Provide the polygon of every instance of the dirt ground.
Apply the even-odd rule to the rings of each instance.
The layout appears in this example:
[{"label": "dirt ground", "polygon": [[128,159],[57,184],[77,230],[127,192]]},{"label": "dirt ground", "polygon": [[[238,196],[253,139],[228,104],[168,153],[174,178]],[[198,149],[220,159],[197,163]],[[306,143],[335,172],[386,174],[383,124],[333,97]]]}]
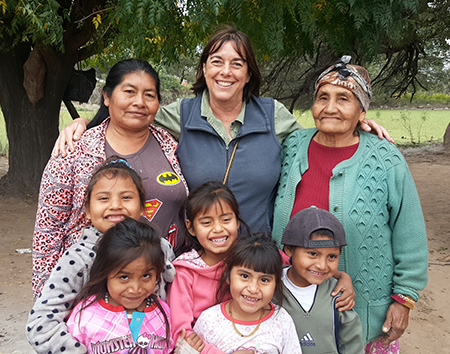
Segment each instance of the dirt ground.
[{"label": "dirt ground", "polygon": [[[448,303],[450,286],[450,154],[446,154],[440,146],[417,150],[405,150],[404,154],[409,164],[419,192],[427,227],[429,251],[429,283],[425,290],[421,292],[421,298],[411,315],[409,327],[401,340],[401,353],[450,353],[450,307]],[[32,245],[32,236],[36,207],[36,199],[27,200],[0,196],[0,269],[2,269],[0,284],[0,353],[33,353],[25,338],[25,326],[28,314],[33,302],[30,288],[31,264],[31,253],[19,253],[21,249],[29,249]],[[7,159],[0,156],[0,176],[7,172]]]}]

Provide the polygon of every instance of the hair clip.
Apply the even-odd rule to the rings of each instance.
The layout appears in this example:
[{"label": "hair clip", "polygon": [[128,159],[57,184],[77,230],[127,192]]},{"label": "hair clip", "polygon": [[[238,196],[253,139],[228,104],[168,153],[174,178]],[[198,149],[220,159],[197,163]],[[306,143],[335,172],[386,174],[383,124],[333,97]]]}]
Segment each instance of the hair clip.
[{"label": "hair clip", "polygon": [[341,62],[345,64],[349,64],[352,58],[350,55],[343,55],[340,60],[341,60]]},{"label": "hair clip", "polygon": [[109,162],[105,164],[105,166],[112,165],[110,164],[122,163],[124,164],[131,169],[134,170],[134,169],[130,164],[129,162],[124,159],[120,158],[115,160],[109,161]]}]

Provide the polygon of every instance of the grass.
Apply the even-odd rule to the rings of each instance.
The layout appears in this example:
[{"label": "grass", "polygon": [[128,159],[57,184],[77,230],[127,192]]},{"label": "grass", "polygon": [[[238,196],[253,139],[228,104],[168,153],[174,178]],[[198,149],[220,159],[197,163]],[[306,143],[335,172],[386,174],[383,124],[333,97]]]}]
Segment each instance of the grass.
[{"label": "grass", "polygon": [[[9,146],[7,138],[5,123],[1,109],[0,112],[0,155],[8,155],[8,146]],[[62,108],[60,114],[60,130],[66,126],[73,120],[67,110]],[[77,107],[78,112],[81,117],[89,119],[92,119],[96,112],[96,110],[90,110],[83,107]]]},{"label": "grass", "polygon": [[[450,121],[450,110],[398,110],[374,109],[367,112],[367,118],[375,119],[378,123],[385,127],[399,146],[403,146],[420,145],[432,143],[442,143],[445,130]],[[294,115],[302,126],[306,128],[314,127],[314,123],[310,110],[306,111],[302,111],[296,110]],[[0,155],[6,155],[8,151],[8,144],[4,119],[0,110]],[[62,128],[71,122],[71,118],[67,110],[62,109],[60,116],[60,127]],[[91,119],[94,115],[96,111],[83,108],[77,108],[81,117]]]},{"label": "grass", "polygon": [[[68,125],[72,120],[72,119],[68,111],[64,109],[61,109],[60,116],[60,129],[62,129]],[[95,110],[81,109],[77,107],[77,111],[80,116],[80,117],[90,119],[88,120],[92,119],[97,111]]]},{"label": "grass", "polygon": [[[376,109],[368,111],[367,118],[374,119],[381,125],[385,127],[396,142],[396,144],[402,146],[421,145],[433,143],[442,143],[444,134],[447,127],[450,122],[450,110],[399,110]],[[314,122],[310,110],[306,111],[295,111],[294,115],[302,126],[306,128],[314,127]]]}]

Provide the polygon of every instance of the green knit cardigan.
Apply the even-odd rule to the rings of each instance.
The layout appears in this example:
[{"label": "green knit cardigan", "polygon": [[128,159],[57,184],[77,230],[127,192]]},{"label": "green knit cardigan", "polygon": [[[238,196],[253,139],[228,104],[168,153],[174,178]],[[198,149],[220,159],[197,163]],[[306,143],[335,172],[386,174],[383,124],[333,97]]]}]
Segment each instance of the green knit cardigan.
[{"label": "green knit cardigan", "polygon": [[[408,295],[417,301],[419,297],[418,291],[424,288],[427,282],[428,251],[425,224],[416,187],[406,162],[399,150],[392,144],[366,132],[360,132],[360,142],[357,150],[351,158],[340,163],[334,168],[330,182],[329,209],[342,223],[346,232],[347,243],[340,257],[339,269],[346,272],[351,276],[356,294],[356,311],[360,316],[363,329],[363,340],[369,342],[382,334],[382,328],[388,308],[393,301],[390,296],[394,293]],[[281,248],[281,239],[283,231],[289,220],[295,198],[296,186],[301,180],[301,176],[308,168],[308,147],[317,129],[306,129],[293,132],[285,141],[282,153],[282,170],[275,204],[273,236]]]}]

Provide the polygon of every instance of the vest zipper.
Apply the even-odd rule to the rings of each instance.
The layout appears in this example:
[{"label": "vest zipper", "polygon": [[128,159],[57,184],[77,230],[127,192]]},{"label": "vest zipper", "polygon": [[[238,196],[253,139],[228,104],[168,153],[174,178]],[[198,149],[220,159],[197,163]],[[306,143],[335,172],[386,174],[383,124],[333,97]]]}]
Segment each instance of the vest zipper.
[{"label": "vest zipper", "polygon": [[[227,185],[229,174],[231,169],[231,165],[233,161],[233,156],[235,153],[235,149],[237,149],[237,145],[239,141],[240,140],[235,138],[230,141],[230,142],[226,147],[226,165],[224,177],[223,182],[226,186]],[[235,144],[233,146],[233,150],[230,157],[229,153],[229,148],[234,140],[235,142]]]}]

